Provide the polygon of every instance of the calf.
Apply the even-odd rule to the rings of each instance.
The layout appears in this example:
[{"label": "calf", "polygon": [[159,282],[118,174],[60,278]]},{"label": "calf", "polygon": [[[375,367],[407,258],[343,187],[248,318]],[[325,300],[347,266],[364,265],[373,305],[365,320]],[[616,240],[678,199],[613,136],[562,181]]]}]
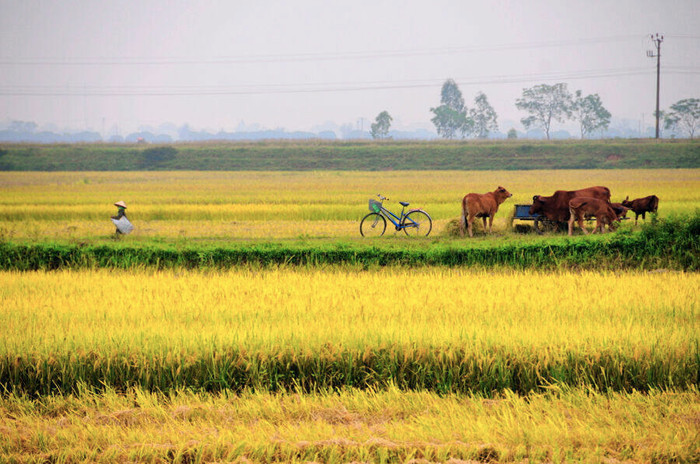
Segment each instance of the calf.
[{"label": "calf", "polygon": [[487,218],[489,218],[488,232],[491,233],[493,218],[499,207],[506,199],[513,195],[500,185],[495,191],[484,194],[470,193],[465,196],[462,201],[462,211],[460,231],[461,235],[464,236],[466,226],[470,237],[473,237],[473,232],[472,225],[475,218],[480,216],[483,220],[484,229],[486,232],[486,226]]},{"label": "calf", "polygon": [[635,199],[630,201],[628,195],[624,201],[622,201],[622,205],[632,210],[635,214],[635,225],[637,225],[638,218],[640,214],[645,221],[645,212],[656,213],[658,209],[659,198],[655,195],[651,195],[646,197]]},{"label": "calf", "polygon": [[596,217],[596,226],[593,233],[597,231],[604,232],[604,225],[608,225],[609,230],[614,230],[614,221],[619,221],[619,217],[609,203],[606,201],[588,197],[579,197],[571,199],[569,203],[570,217],[568,223],[568,235],[573,235],[574,222],[577,221],[584,234],[589,234],[584,226],[584,216],[592,216]]},{"label": "calf", "polygon": [[611,206],[617,215],[619,219],[625,218],[627,213],[630,209],[622,205],[622,203],[610,203]]}]

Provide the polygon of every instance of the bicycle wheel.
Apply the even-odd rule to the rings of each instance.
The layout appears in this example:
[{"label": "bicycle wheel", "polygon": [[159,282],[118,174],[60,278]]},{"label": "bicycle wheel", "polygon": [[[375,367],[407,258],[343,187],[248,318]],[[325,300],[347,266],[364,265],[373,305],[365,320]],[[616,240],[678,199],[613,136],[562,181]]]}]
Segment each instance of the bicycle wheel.
[{"label": "bicycle wheel", "polygon": [[406,235],[415,237],[424,236],[428,236],[432,228],[432,221],[429,215],[423,211],[417,210],[418,211],[413,211],[407,214],[402,223],[403,229]]},{"label": "bicycle wheel", "polygon": [[363,218],[360,225],[360,232],[363,237],[378,237],[383,235],[386,229],[386,219],[381,215],[377,213],[370,213]]}]

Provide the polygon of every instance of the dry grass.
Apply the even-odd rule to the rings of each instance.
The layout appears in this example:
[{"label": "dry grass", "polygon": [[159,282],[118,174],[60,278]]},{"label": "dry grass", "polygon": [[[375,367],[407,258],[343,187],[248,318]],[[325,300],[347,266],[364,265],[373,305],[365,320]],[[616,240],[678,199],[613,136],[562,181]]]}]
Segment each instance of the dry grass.
[{"label": "dry grass", "polygon": [[526,398],[507,393],[492,400],[476,396],[447,395],[391,389],[379,392],[349,390],[306,395],[290,394],[246,393],[240,396],[195,394],[179,392],[164,396],[133,390],[119,395],[109,391],[101,395],[86,393],[68,397],[48,397],[35,401],[12,396],[0,398],[0,416],[4,417],[0,442],[0,457],[13,462],[331,462],[489,462],[697,462],[697,432],[700,421],[700,397],[696,391],[619,394],[602,395],[579,390],[555,391]]}]

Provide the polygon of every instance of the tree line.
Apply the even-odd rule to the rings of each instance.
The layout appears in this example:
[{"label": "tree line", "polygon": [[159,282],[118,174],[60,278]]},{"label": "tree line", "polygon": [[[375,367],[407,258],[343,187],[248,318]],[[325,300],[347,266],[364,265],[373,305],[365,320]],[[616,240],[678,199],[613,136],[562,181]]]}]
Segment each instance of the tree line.
[{"label": "tree line", "polygon": [[[551,85],[543,84],[523,89],[522,97],[516,100],[516,107],[529,115],[520,120],[526,129],[541,129],[549,140],[553,122],[577,121],[582,139],[608,129],[611,119],[611,114],[604,106],[598,94],[583,95],[581,89],[571,93],[564,82]],[[467,107],[462,93],[454,80],[448,78],[442,86],[440,105],[429,109],[433,115],[431,120],[440,136],[446,139],[469,138],[487,139],[492,132],[498,131],[497,114],[483,92],[477,92],[472,108]],[[668,111],[661,114],[666,129],[683,132],[692,139],[697,128],[700,124],[700,99],[692,98],[678,101]],[[382,111],[371,126],[370,134],[375,139],[387,138],[393,117],[386,111]],[[518,133],[512,128],[508,133],[508,138],[516,138]]]}]

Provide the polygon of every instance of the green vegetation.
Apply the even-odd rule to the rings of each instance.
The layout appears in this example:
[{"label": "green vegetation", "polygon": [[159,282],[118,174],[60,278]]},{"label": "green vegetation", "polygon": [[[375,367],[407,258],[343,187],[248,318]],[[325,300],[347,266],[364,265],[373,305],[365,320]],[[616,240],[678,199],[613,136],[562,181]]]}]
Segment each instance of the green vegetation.
[{"label": "green vegetation", "polygon": [[699,384],[698,361],[700,355],[697,346],[687,345],[674,351],[663,349],[641,352],[638,347],[614,349],[584,347],[581,351],[512,345],[467,347],[418,347],[395,345],[384,347],[368,346],[362,349],[343,348],[330,343],[313,351],[300,351],[292,347],[252,352],[245,348],[221,347],[194,353],[176,350],[160,354],[136,349],[107,352],[100,349],[44,353],[0,354],[0,390],[32,395],[69,394],[75,392],[79,385],[97,391],[110,387],[122,391],[127,388],[138,387],[150,391],[170,391],[176,389],[213,392],[226,391],[290,391],[310,392],[350,387],[362,389],[382,389],[394,385],[403,390],[426,390],[441,393],[479,393],[486,396],[507,390],[520,394],[545,391],[549,385],[580,387],[602,392],[626,392],[676,388],[691,389]]},{"label": "green vegetation", "polygon": [[300,141],[178,143],[166,146],[90,144],[58,145],[0,144],[0,169],[22,171],[112,171],[149,170],[369,170],[495,170],[569,169],[700,168],[700,140],[670,140],[659,142],[644,140],[560,141],[509,140],[491,141],[350,141],[346,142]]},{"label": "green vegetation", "polygon": [[638,231],[625,230],[596,237],[532,237],[471,241],[446,239],[390,241],[386,239],[356,240],[351,242],[303,239],[271,242],[236,242],[229,245],[217,244],[151,240],[125,243],[112,240],[94,244],[78,243],[17,243],[9,241],[0,241],[0,270],[43,270],[95,268],[215,269],[224,269],[239,266],[293,265],[297,266],[346,265],[366,267],[391,265],[500,267],[518,269],[645,269],[666,268],[693,271],[700,270],[700,210],[691,216],[678,216],[642,225]]}]

